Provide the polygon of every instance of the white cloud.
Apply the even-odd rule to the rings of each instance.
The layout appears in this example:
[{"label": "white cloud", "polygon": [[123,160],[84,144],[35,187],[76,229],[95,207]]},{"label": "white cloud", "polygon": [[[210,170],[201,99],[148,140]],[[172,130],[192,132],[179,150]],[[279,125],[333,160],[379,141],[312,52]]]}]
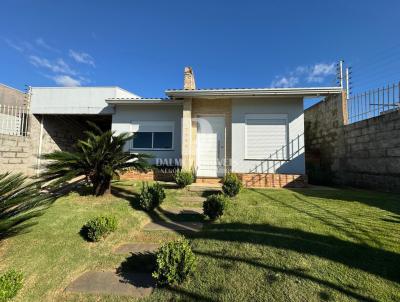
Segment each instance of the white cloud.
[{"label": "white cloud", "polygon": [[335,67],[335,63],[328,64],[322,63],[318,63],[320,64],[316,64],[310,68],[309,69],[307,79],[308,82],[315,82],[320,83],[324,81],[326,77],[330,75],[334,75],[336,72]]},{"label": "white cloud", "polygon": [[41,68],[45,68],[50,70],[55,73],[62,73],[71,75],[75,75],[78,73],[72,69],[63,59],[59,58],[55,61],[53,62],[45,58],[39,57],[35,55],[30,55],[29,58],[30,63],[36,67]]},{"label": "white cloud", "polygon": [[[19,52],[22,56],[26,58],[28,62],[38,69],[38,72],[45,77],[54,81],[57,85],[66,86],[80,86],[84,84],[91,83],[91,80],[82,76],[82,72],[73,68],[67,63],[70,59],[66,56],[61,55],[62,51],[50,45],[42,38],[38,37],[31,43],[27,41],[19,41],[21,40],[3,38],[4,42],[11,48]],[[87,53],[69,50],[69,57],[72,57],[74,61],[90,65],[95,67],[94,59]],[[59,57],[50,59],[48,55],[50,55],[58,52]]]},{"label": "white cloud", "polygon": [[87,53],[83,52],[78,52],[71,49],[69,51],[70,58],[71,56],[76,62],[86,64],[95,67],[95,63],[93,57]]},{"label": "white cloud", "polygon": [[12,48],[17,51],[22,53],[24,50],[24,48],[20,45],[18,45],[12,41],[8,39],[4,39],[4,40],[8,46]]},{"label": "white cloud", "polygon": [[293,87],[300,83],[306,82],[309,83],[322,83],[329,77],[336,74],[335,63],[318,63],[310,66],[306,66],[302,65],[297,67],[286,75],[280,76],[276,76],[275,79],[271,83],[271,87],[282,87],[284,88]]},{"label": "white cloud", "polygon": [[57,75],[52,78],[55,82],[58,85],[68,87],[72,87],[81,86],[81,81],[79,81],[79,80],[67,75]]},{"label": "white cloud", "polygon": [[299,80],[297,77],[293,77],[293,76],[288,77],[282,76],[284,77],[276,77],[276,79],[271,83],[271,87],[276,88],[285,88],[294,87],[297,83],[298,85]]},{"label": "white cloud", "polygon": [[51,46],[46,42],[45,41],[44,39],[39,37],[35,41],[36,44],[41,47],[54,52],[60,52],[59,50]]}]

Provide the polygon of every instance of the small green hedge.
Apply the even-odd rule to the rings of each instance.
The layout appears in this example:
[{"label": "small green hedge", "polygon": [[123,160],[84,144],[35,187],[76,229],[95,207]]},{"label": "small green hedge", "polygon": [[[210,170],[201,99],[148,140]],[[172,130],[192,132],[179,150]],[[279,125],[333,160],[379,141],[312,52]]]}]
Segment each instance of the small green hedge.
[{"label": "small green hedge", "polygon": [[236,196],[240,191],[242,188],[242,184],[240,180],[236,174],[232,173],[227,173],[224,178],[223,180],[223,184],[222,189],[225,195],[232,197]]},{"label": "small green hedge", "polygon": [[152,211],[162,203],[166,196],[164,189],[159,183],[155,183],[149,187],[148,183],[143,183],[142,186],[141,192],[139,198],[139,204],[142,209],[146,211]]},{"label": "small green hedge", "polygon": [[0,276],[0,302],[4,302],[8,301],[16,296],[19,290],[22,288],[23,284],[23,274],[14,270],[10,270]]},{"label": "small green hedge", "polygon": [[152,275],[156,280],[158,285],[162,286],[180,284],[195,270],[196,264],[196,258],[187,239],[182,238],[177,240],[167,243],[160,247],[156,254],[156,271]]},{"label": "small green hedge", "polygon": [[213,220],[223,215],[226,205],[226,197],[222,195],[213,194],[213,195],[208,196],[206,200],[203,203],[203,211],[204,215],[208,216],[211,220]]},{"label": "small green hedge", "polygon": [[115,231],[117,227],[117,219],[113,216],[98,216],[88,221],[82,228],[82,232],[85,238],[90,241],[96,242],[108,236],[110,233]]},{"label": "small green hedge", "polygon": [[175,175],[175,181],[180,188],[183,188],[193,183],[194,181],[194,173],[191,171],[187,171],[179,170],[181,171],[177,171]]}]

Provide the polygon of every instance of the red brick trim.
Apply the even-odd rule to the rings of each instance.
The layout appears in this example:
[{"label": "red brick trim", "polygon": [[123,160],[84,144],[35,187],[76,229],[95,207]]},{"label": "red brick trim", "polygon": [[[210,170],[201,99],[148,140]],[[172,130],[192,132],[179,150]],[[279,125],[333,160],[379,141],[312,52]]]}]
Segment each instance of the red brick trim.
[{"label": "red brick trim", "polygon": [[[308,184],[307,175],[283,174],[261,173],[237,173],[242,182],[244,187],[251,188],[274,188],[297,187],[304,187]],[[129,171],[122,175],[121,174],[121,179],[129,180],[152,181],[174,181],[174,174],[170,173],[151,171],[144,173],[136,171]],[[207,184],[211,183],[215,184],[220,182],[221,178],[198,178],[195,183],[202,183]]]},{"label": "red brick trim", "polygon": [[242,173],[238,175],[242,182],[244,187],[251,188],[274,188],[297,187],[305,187],[307,184],[307,176],[305,175],[284,174],[260,173]]},{"label": "red brick trim", "polygon": [[146,173],[133,170],[132,171],[124,172],[126,173],[122,174],[120,178],[123,180],[131,180],[150,181],[173,181],[174,179],[174,173],[170,173],[153,171],[146,172]]}]

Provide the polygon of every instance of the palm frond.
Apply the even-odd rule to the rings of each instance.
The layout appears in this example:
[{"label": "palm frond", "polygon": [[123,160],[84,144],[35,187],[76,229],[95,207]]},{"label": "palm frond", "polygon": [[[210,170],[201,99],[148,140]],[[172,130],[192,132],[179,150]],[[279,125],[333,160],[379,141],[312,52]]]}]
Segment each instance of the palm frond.
[{"label": "palm frond", "polygon": [[76,177],[84,175],[93,185],[94,189],[102,183],[109,183],[113,176],[122,172],[129,168],[144,171],[148,170],[150,166],[147,161],[150,156],[143,154],[132,154],[124,151],[124,147],[133,136],[131,133],[123,133],[117,134],[111,130],[103,131],[95,124],[88,122],[93,131],[86,131],[86,139],[78,141],[75,146],[75,151],[71,152],[59,151],[44,155],[43,158],[47,160],[46,169],[42,176],[44,181],[48,181],[50,185],[59,185]]},{"label": "palm frond", "polygon": [[[50,194],[45,193],[40,191],[40,187],[37,182],[28,181],[27,177],[26,177],[21,174],[14,174],[8,172],[0,174],[0,238],[4,237],[7,234],[17,225],[27,220],[31,216],[35,209],[38,210],[42,209],[50,204],[54,201],[54,197]],[[16,229],[14,229],[12,233],[16,233]]]}]

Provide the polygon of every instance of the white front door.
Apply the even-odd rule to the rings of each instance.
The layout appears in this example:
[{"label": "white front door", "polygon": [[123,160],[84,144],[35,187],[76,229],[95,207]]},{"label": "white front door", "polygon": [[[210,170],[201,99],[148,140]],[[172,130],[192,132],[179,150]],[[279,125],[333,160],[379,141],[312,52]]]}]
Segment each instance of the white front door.
[{"label": "white front door", "polygon": [[225,118],[222,116],[201,116],[197,118],[197,176],[204,177],[219,177],[224,175],[225,157]]}]

